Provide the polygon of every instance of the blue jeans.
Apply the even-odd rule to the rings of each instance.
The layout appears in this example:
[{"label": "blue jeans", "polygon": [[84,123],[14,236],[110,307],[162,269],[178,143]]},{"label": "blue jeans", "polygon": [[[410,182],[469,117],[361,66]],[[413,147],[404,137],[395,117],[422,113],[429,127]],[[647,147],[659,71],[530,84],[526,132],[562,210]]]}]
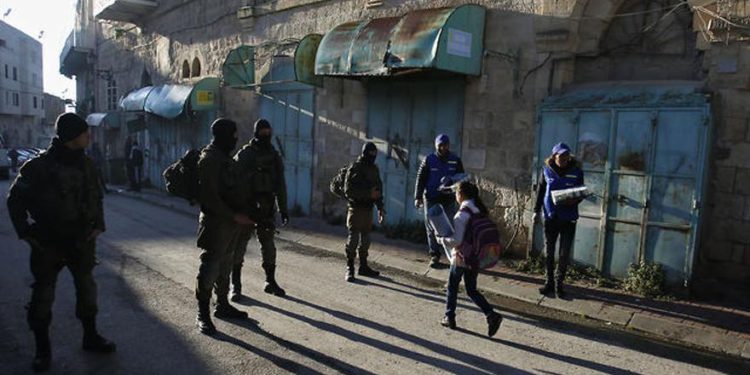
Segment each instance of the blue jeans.
[{"label": "blue jeans", "polygon": [[444,210],[452,224],[455,215],[458,209],[457,204],[453,199],[450,203],[427,203],[425,206],[424,211],[425,224],[429,249],[429,253],[431,257],[436,257],[439,259],[444,252],[443,246],[437,241],[434,230],[429,223],[428,216],[428,212],[430,208],[438,204],[442,204]]},{"label": "blue jeans", "polygon": [[455,318],[455,313],[457,302],[458,289],[461,279],[463,278],[466,290],[468,295],[472,300],[481,310],[487,316],[493,312],[493,308],[477,289],[477,285],[478,271],[472,270],[462,267],[451,265],[447,291],[446,304],[446,310],[445,315],[450,318]]}]

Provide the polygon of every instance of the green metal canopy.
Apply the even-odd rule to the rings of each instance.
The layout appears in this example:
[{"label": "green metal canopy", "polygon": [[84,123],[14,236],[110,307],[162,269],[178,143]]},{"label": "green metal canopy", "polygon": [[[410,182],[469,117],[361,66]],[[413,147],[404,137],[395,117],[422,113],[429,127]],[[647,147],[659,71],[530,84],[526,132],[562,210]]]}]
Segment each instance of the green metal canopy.
[{"label": "green metal canopy", "polygon": [[190,95],[190,108],[194,111],[206,111],[217,110],[219,106],[220,84],[221,82],[219,78],[209,77],[201,80],[194,86]]},{"label": "green metal canopy", "polygon": [[172,119],[176,118],[184,112],[186,103],[190,97],[193,88],[189,86],[175,85],[169,84],[155,87],[146,99],[144,109],[145,111],[165,118]]},{"label": "green metal canopy", "polygon": [[229,52],[222,66],[222,70],[223,80],[226,86],[234,88],[249,88],[255,84],[255,66],[254,47],[243,45]]},{"label": "green metal canopy", "polygon": [[319,34],[309,34],[302,39],[297,46],[294,55],[294,62],[295,76],[297,81],[311,85],[321,87],[323,86],[323,77],[315,75],[315,59],[318,48],[323,36]]},{"label": "green metal canopy", "polygon": [[153,89],[153,86],[147,86],[142,88],[136,89],[127,94],[120,102],[120,108],[125,111],[131,112],[136,111],[144,111],[145,102],[147,98]]},{"label": "green metal canopy", "polygon": [[410,12],[401,17],[382,18],[365,21],[347,22],[336,27],[323,37],[317,50],[315,62],[315,75],[355,76],[360,75],[389,75],[393,70],[416,69],[435,69],[471,75],[479,75],[481,71],[483,41],[486,9],[481,6],[469,4],[453,8],[422,9]]}]

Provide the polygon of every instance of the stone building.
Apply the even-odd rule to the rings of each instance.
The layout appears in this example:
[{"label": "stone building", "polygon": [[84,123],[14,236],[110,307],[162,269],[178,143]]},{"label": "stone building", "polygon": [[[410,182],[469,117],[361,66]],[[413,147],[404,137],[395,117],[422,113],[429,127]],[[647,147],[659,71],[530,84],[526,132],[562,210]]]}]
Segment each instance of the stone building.
[{"label": "stone building", "polygon": [[239,121],[243,140],[250,138],[252,122],[262,115],[273,123],[286,162],[291,204],[299,213],[328,218],[341,213],[342,204],[328,193],[328,182],[338,169],[357,156],[363,141],[374,140],[379,146],[390,224],[420,218],[411,202],[416,168],[438,132],[449,133],[468,170],[480,181],[491,209],[516,255],[539,251],[539,235],[530,222],[534,183],[552,141],[566,140],[584,163],[588,182],[597,194],[584,202],[573,258],[621,278],[629,263],[641,260],[663,263],[670,284],[687,286],[690,281],[718,278],[747,283],[750,277],[750,137],[747,107],[750,61],[744,34],[743,1],[611,0],[299,0],[213,1],[201,0],[115,1],[80,0],[77,22],[96,37],[76,76],[79,80],[78,102],[92,103],[89,113],[100,113],[109,155],[117,155],[127,137],[140,140],[148,150],[148,175],[158,187],[160,171],[189,148],[199,147],[208,140],[208,123],[219,115]]},{"label": "stone building", "polygon": [[36,146],[36,136],[41,130],[43,115],[43,91],[42,46],[39,41],[8,24],[0,20],[0,133],[9,145],[13,147],[26,146]]}]

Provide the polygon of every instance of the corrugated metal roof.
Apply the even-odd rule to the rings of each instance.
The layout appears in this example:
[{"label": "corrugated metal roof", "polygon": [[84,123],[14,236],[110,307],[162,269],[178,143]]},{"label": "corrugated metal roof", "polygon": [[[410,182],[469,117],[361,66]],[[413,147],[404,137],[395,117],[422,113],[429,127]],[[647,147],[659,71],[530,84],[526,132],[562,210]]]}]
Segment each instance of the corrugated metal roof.
[{"label": "corrugated metal roof", "polygon": [[155,87],[151,93],[147,98],[144,107],[145,111],[165,118],[172,119],[176,118],[184,112],[186,102],[189,98],[192,91],[192,86],[172,85],[171,84]]},{"label": "corrugated metal roof", "polygon": [[153,86],[147,86],[142,88],[136,89],[127,94],[120,102],[120,108],[125,111],[144,111],[145,102],[147,98],[153,89]]}]

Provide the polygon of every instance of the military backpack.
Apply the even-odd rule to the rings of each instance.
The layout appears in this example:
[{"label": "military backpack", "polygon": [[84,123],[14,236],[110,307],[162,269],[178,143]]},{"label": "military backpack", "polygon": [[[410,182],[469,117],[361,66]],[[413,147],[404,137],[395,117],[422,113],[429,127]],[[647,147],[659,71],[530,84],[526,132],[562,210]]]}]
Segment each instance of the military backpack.
[{"label": "military backpack", "polygon": [[341,199],[346,199],[345,192],[345,184],[346,176],[352,165],[348,165],[348,166],[341,168],[335,176],[331,180],[329,184],[329,189],[332,194]]},{"label": "military backpack", "polygon": [[163,175],[167,191],[171,194],[186,199],[192,205],[198,202],[199,194],[198,169],[198,163],[200,156],[200,150],[192,149],[186,152],[184,156],[164,170]]}]

